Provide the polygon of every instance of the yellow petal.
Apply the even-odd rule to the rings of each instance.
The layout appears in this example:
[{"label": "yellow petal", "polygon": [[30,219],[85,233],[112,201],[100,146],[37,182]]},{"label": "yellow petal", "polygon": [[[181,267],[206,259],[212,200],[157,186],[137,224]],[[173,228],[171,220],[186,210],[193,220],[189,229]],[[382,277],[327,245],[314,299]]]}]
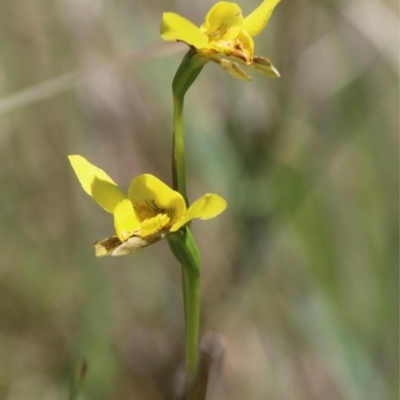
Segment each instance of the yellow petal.
[{"label": "yellow petal", "polygon": [[243,28],[252,36],[259,34],[263,30],[267,23],[275,7],[281,0],[264,0],[260,5],[260,6],[244,19]]},{"label": "yellow petal", "polygon": [[251,36],[244,30],[242,30],[239,34],[237,40],[237,47],[236,51],[242,52],[242,56],[239,58],[243,58],[246,63],[247,64],[251,63],[253,59],[254,47],[254,42]]},{"label": "yellow petal", "polygon": [[119,239],[123,242],[130,238],[134,234],[140,232],[140,222],[136,215],[134,211],[133,206],[131,200],[126,199],[117,204],[114,210],[114,225],[116,233]]},{"label": "yellow petal", "polygon": [[177,192],[173,190],[153,175],[147,174],[143,174],[133,179],[128,192],[128,198],[132,201],[136,213],[141,221],[151,218],[159,214],[167,214],[171,221],[173,222],[180,218],[186,212],[186,206],[183,197]]},{"label": "yellow petal", "polygon": [[115,206],[127,196],[104,171],[91,164],[84,157],[77,155],[70,155],[68,157],[75,172],[84,190],[88,194],[102,207],[108,212],[113,213]]},{"label": "yellow petal", "polygon": [[187,211],[184,216],[180,219],[171,227],[170,231],[175,232],[191,220],[195,218],[206,219],[210,219],[215,217],[224,211],[227,205],[226,201],[218,195],[214,194],[206,194],[192,204]]},{"label": "yellow petal", "polygon": [[246,64],[250,64],[253,58],[254,42],[251,36],[250,36],[246,31],[242,30],[237,33],[235,40],[225,41],[227,40],[214,41],[210,43],[209,48],[215,51],[201,52],[210,58],[211,55],[217,53],[229,57],[237,57],[242,59]]},{"label": "yellow petal", "polygon": [[159,214],[154,217],[146,220],[142,222],[140,235],[141,237],[145,237],[153,234],[162,230],[166,227],[170,221],[170,218],[165,214]]},{"label": "yellow petal", "polygon": [[206,35],[200,31],[200,29],[191,22],[177,14],[168,12],[163,14],[162,20],[160,28],[160,33],[162,38],[167,41],[181,41],[193,46],[198,49],[200,48],[207,47],[208,43],[208,39]]},{"label": "yellow petal", "polygon": [[205,21],[200,28],[202,32],[204,32],[209,36],[210,40],[228,40],[233,39],[237,36],[243,24],[243,18],[241,10],[237,4],[228,2],[219,2],[213,6],[207,15]]}]

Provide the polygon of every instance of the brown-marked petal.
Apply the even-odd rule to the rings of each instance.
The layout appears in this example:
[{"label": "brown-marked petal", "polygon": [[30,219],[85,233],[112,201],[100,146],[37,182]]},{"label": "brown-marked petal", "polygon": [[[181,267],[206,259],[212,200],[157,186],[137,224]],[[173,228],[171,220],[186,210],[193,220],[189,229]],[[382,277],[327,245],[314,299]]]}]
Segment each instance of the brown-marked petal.
[{"label": "brown-marked petal", "polygon": [[132,181],[128,191],[128,198],[132,201],[136,213],[141,221],[155,216],[160,213],[167,214],[171,219],[173,221],[180,218],[186,212],[186,206],[183,197],[164,183],[152,175],[148,174],[144,174],[136,177]]},{"label": "brown-marked petal", "polygon": [[241,28],[243,23],[243,18],[241,10],[237,4],[228,2],[219,2],[213,6],[206,16],[205,22],[200,29],[207,34],[210,40],[220,40],[222,39],[227,40],[234,39]]}]

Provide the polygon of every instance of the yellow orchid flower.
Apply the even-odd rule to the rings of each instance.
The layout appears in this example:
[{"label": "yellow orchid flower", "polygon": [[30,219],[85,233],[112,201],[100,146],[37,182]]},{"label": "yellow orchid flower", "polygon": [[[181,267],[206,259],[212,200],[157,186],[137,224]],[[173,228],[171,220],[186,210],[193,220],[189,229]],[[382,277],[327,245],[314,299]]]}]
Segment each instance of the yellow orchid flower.
[{"label": "yellow orchid flower", "polygon": [[281,0],[264,0],[251,14],[244,18],[241,9],[237,4],[228,2],[219,2],[213,6],[206,16],[205,21],[199,28],[188,20],[177,14],[169,12],[163,14],[160,30],[161,37],[167,41],[181,41],[186,43],[199,54],[221,65],[224,70],[237,78],[247,80],[251,79],[237,63],[241,63],[270,77],[280,77],[279,73],[269,60],[263,57],[254,55],[254,42],[252,37],[258,35],[265,27],[275,7]]},{"label": "yellow orchid flower", "polygon": [[226,201],[216,194],[206,194],[200,198],[187,208],[183,197],[177,192],[173,190],[153,175],[147,174],[140,175],[133,179],[127,193],[120,189],[114,181],[102,170],[93,165],[80,155],[70,155],[69,160],[84,190],[103,208],[114,216],[114,224],[116,235],[95,243],[95,252],[98,257],[109,255],[117,256],[127,254],[136,251],[165,237],[169,234],[177,231],[194,218],[205,219],[210,219],[218,215],[226,209]]}]

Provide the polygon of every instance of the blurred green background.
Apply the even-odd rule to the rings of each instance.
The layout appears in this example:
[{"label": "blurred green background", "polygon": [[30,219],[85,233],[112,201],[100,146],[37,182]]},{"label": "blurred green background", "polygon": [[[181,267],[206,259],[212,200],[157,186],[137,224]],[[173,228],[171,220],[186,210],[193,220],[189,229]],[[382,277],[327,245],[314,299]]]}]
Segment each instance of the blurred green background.
[{"label": "blurred green background", "polygon": [[[398,37],[398,4],[393,0],[281,1],[265,31],[256,38],[256,54],[270,57],[283,76],[275,81],[255,74],[251,83],[233,79],[214,64],[208,64],[188,93],[185,112],[189,193],[191,201],[206,192],[217,192],[228,200],[228,209],[218,219],[192,224],[203,258],[202,295],[202,351],[210,359],[210,378],[207,399],[228,400],[382,400],[398,398]],[[95,259],[93,243],[113,234],[112,219],[83,192],[67,160],[67,154],[80,154],[108,172],[124,189],[135,175],[147,172],[171,183],[170,161],[172,124],[171,80],[187,48],[181,44],[162,44],[158,32],[163,11],[174,11],[200,24],[213,2],[140,0],[2,0],[0,4],[0,239],[0,400],[67,399],[70,378],[79,360],[85,358],[90,366],[81,399],[171,399],[181,382],[184,345],[180,269],[164,241],[127,257]],[[244,16],[251,12],[260,1],[241,1]]]}]

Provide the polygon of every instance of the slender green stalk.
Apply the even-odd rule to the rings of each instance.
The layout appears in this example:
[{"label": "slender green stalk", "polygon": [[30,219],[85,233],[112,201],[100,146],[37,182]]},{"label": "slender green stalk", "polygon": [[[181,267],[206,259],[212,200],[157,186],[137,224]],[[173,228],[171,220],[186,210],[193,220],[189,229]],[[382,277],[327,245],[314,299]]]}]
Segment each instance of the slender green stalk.
[{"label": "slender green stalk", "polygon": [[196,377],[199,359],[198,348],[200,313],[200,255],[197,246],[189,228],[186,227],[172,235],[168,236],[168,242],[173,253],[182,266],[183,290],[185,317],[185,357],[186,387],[188,388],[192,386]]},{"label": "slender green stalk", "polygon": [[185,303],[186,313],[186,342],[185,346],[186,356],[186,370],[189,375],[190,380],[197,373],[198,363],[198,349],[199,327],[200,305],[200,271],[192,271],[183,266],[182,271],[184,285],[187,286]]},{"label": "slender green stalk", "polygon": [[186,178],[185,157],[184,144],[183,121],[183,97],[178,97],[174,96],[174,124],[173,147],[172,171],[173,175],[173,189],[179,191],[182,195],[188,204],[186,193]]},{"label": "slender green stalk", "polygon": [[[172,251],[182,266],[182,277],[185,323],[185,388],[187,399],[197,399],[195,383],[199,365],[199,353],[198,349],[200,310],[200,256],[194,239],[188,227],[184,228],[169,237],[168,242]],[[208,60],[198,55],[191,49],[185,56],[177,71],[172,84],[174,108],[174,126],[172,162],[173,188],[180,193],[188,204],[186,192],[186,180],[183,113],[185,94],[197,77]]]},{"label": "slender green stalk", "polygon": [[190,50],[185,56],[180,65],[174,78],[172,86],[173,91],[174,113],[174,125],[173,148],[172,166],[173,176],[173,189],[180,192],[187,202],[186,189],[186,177],[185,160],[184,137],[183,115],[184,97],[189,88],[195,80],[205,64],[208,60]]}]

